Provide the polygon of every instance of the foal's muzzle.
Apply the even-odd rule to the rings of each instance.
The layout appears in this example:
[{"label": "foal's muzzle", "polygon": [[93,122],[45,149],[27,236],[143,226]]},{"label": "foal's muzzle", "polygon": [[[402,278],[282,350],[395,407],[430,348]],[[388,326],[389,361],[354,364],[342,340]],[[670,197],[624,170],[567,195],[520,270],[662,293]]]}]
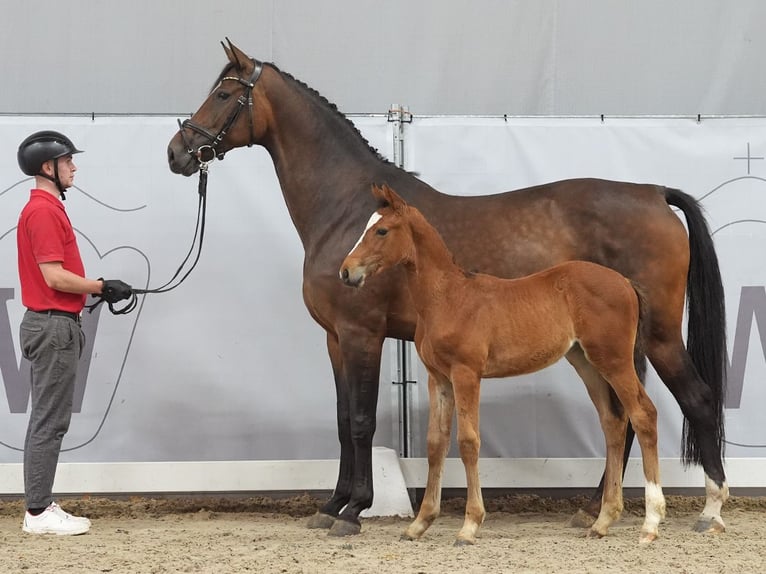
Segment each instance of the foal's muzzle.
[{"label": "foal's muzzle", "polygon": [[362,268],[351,269],[345,266],[340,269],[339,275],[342,281],[347,285],[353,287],[362,287],[367,276]]}]

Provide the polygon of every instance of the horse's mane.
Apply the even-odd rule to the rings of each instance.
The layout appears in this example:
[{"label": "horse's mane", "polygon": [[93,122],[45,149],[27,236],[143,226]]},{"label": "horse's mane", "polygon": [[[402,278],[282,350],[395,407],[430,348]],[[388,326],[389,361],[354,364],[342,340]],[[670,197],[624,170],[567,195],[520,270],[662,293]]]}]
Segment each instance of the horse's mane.
[{"label": "horse's mane", "polygon": [[[379,151],[370,144],[355,125],[342,113],[338,110],[337,106],[328,100],[316,90],[287,72],[281,71],[276,64],[269,62],[263,62],[263,65],[267,65],[294,84],[307,94],[322,107],[326,109],[338,118],[380,161],[389,164],[391,163],[388,159],[381,155]],[[236,68],[235,64],[229,62],[222,70],[211,90],[215,88],[232,70]]]}]

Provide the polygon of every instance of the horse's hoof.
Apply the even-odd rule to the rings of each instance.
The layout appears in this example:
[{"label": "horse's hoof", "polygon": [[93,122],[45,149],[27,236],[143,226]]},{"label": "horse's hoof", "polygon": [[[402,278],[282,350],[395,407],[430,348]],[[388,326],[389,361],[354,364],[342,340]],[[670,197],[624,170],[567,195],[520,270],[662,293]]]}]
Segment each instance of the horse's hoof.
[{"label": "horse's hoof", "polygon": [[465,539],[457,538],[454,543],[453,546],[458,547],[466,546],[470,546],[475,544],[475,541]]},{"label": "horse's hoof", "polygon": [[586,534],[587,539],[588,538],[592,538],[599,539],[604,537],[604,534],[597,531],[593,529],[589,529]]},{"label": "horse's hoof", "polygon": [[307,525],[307,528],[312,529],[330,529],[333,525],[335,521],[335,518],[329,515],[319,512],[318,512],[309,518]]},{"label": "horse's hoof", "polygon": [[340,519],[336,519],[328,532],[328,536],[343,537],[357,535],[361,532],[361,524]]},{"label": "horse's hoof", "polygon": [[590,528],[595,522],[596,518],[588,513],[582,509],[579,509],[576,514],[572,516],[569,523],[570,527],[581,528]]},{"label": "horse's hoof", "polygon": [[720,518],[710,517],[700,517],[693,526],[693,530],[700,533],[704,533],[719,534],[725,532],[725,526]]},{"label": "horse's hoof", "polygon": [[410,535],[405,532],[406,533],[402,533],[400,537],[400,541],[406,541],[411,542],[409,541],[414,541],[418,538],[416,538]]}]

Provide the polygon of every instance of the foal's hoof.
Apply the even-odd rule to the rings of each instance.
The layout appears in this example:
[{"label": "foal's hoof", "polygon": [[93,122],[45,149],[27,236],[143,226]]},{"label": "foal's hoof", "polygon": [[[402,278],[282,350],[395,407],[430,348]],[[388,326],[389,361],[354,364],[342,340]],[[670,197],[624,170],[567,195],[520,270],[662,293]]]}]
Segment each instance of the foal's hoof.
[{"label": "foal's hoof", "polygon": [[586,534],[586,538],[591,538],[600,539],[604,537],[604,534],[593,529],[589,529]]},{"label": "foal's hoof", "polygon": [[454,542],[453,546],[457,547],[470,546],[475,544],[475,540],[470,540],[458,538]]},{"label": "foal's hoof", "polygon": [[328,532],[328,536],[343,537],[357,535],[361,532],[361,524],[341,519],[336,519]]},{"label": "foal's hoof", "polygon": [[693,526],[693,530],[700,533],[704,533],[719,534],[725,532],[725,525],[720,517],[700,517]]},{"label": "foal's hoof", "polygon": [[649,544],[655,541],[659,536],[655,533],[642,532],[639,539],[639,544],[644,545]]},{"label": "foal's hoof", "polygon": [[581,528],[590,528],[595,522],[596,518],[582,509],[578,509],[575,515],[572,516],[569,523],[570,527]]},{"label": "foal's hoof", "polygon": [[307,528],[312,529],[330,529],[333,525],[335,521],[335,518],[327,514],[318,512],[309,518],[307,524]]}]

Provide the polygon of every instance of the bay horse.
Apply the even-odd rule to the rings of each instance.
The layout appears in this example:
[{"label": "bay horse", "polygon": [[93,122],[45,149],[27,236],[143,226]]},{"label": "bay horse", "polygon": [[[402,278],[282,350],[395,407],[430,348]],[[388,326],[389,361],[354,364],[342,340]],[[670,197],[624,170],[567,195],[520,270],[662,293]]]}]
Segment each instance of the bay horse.
[{"label": "bay horse", "polygon": [[[592,179],[572,179],[494,195],[463,197],[445,195],[382,157],[367,142],[352,122],[317,92],[274,65],[253,59],[227,40],[224,48],[228,61],[201,106],[171,139],[167,151],[170,170],[188,177],[200,170],[200,160],[208,161],[238,147],[261,145],[270,154],[287,207],[304,249],[303,300],[311,316],[324,329],[335,381],[340,459],[338,479],[332,496],[309,521],[308,527],[329,528],[332,536],[356,535],[361,529],[359,513],[372,505],[372,439],[375,429],[381,355],[384,338],[413,340],[417,316],[400,269],[375,277],[368,288],[360,292],[346,288],[337,278],[337,270],[358,237],[376,204],[369,192],[372,182],[386,183],[421,211],[444,237],[461,267],[507,278],[524,276],[567,260],[587,260],[612,268],[645,287],[650,314],[645,354],[678,403],[684,416],[683,461],[702,465],[705,473],[706,504],[693,528],[698,531],[723,532],[722,506],[729,494],[722,459],[726,351],[724,297],[718,261],[704,215],[693,197],[674,188]],[[588,504],[572,520],[585,525],[598,514],[604,479]],[[688,303],[688,348],[684,344],[682,332],[685,298]],[[682,211],[687,229],[670,206]]]},{"label": "bay horse", "polygon": [[464,521],[455,545],[473,544],[485,516],[478,471],[480,443],[479,412],[481,379],[514,376],[538,371],[565,357],[577,369],[597,410],[606,443],[605,485],[600,514],[588,534],[601,538],[623,510],[622,486],[623,460],[628,419],[635,430],[641,449],[645,481],[645,518],[639,541],[646,544],[657,539],[659,522],[665,516],[665,502],[660,484],[657,442],[657,413],[633,366],[642,308],[636,286],[617,272],[591,262],[569,261],[521,278],[507,279],[461,270],[440,235],[416,208],[408,205],[389,186],[372,186],[373,195],[382,206],[372,215],[359,240],[343,261],[338,275],[347,286],[360,287],[373,276],[400,265],[418,317],[414,340],[417,351],[428,372],[429,418],[427,441],[428,471],[426,490],[417,516],[402,536],[410,541],[421,537],[440,513],[441,478],[450,440],[451,424],[457,406],[457,440],[467,479],[467,501]]}]

